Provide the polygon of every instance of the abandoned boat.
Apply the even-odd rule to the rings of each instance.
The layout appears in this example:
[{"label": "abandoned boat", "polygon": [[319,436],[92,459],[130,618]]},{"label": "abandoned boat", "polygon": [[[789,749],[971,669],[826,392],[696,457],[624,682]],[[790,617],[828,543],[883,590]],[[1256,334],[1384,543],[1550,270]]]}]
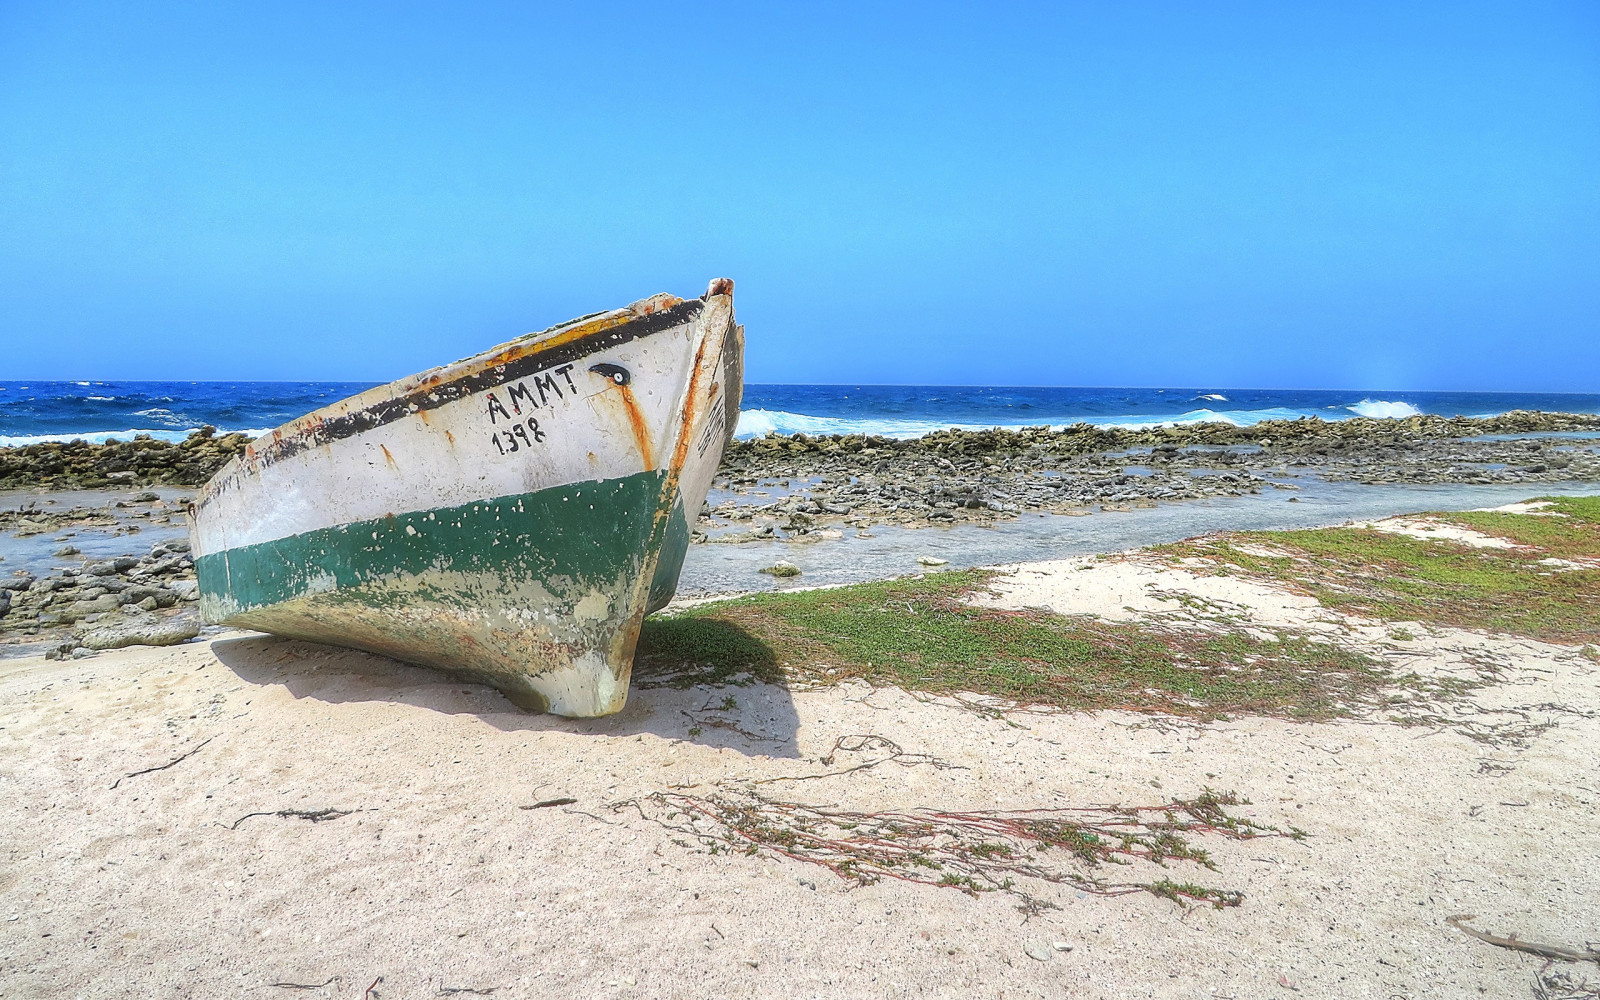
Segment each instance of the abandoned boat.
[{"label": "abandoned boat", "polygon": [[663,294],[528,335],[468,359],[364,392],[288,423],[257,440],[203,487],[190,509],[190,533],[205,620],[372,652],[485,680],[525,707],[579,718],[609,714],[624,707],[642,618],[671,600],[697,515],[738,418],[742,386],[743,329],[734,320],[731,281],[717,278],[698,300]]}]

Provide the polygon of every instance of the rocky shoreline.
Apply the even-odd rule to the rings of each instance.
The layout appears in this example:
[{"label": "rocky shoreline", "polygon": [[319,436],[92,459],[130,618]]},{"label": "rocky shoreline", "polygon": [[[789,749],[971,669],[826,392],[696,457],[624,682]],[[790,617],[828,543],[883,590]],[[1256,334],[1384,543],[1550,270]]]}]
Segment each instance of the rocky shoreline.
[{"label": "rocky shoreline", "polygon": [[[1041,427],[1018,430],[938,431],[912,440],[858,435],[775,435],[730,443],[720,473],[734,488],[764,478],[887,476],[935,470],[948,474],[1042,472],[1104,468],[1135,463],[1141,456],[1171,470],[1220,464],[1254,470],[1280,466],[1324,476],[1374,482],[1474,482],[1527,481],[1498,479],[1478,466],[1515,465],[1536,477],[1530,466],[1541,464],[1558,474],[1570,464],[1561,441],[1524,442],[1478,441],[1479,436],[1600,432],[1600,414],[1516,411],[1492,417],[1354,418],[1336,421],[1306,418],[1240,427],[1219,422],[1132,429],[1078,424],[1059,429]],[[0,448],[0,488],[92,489],[109,487],[200,486],[251,443],[243,433],[218,436],[215,428],[204,427],[177,444],[142,436],[95,445],[80,440]]]},{"label": "rocky shoreline", "polygon": [[168,645],[195,637],[202,628],[197,610],[198,589],[187,539],[169,538],[150,545],[145,553],[96,558],[85,555],[71,540],[89,533],[127,536],[126,551],[138,552],[132,537],[142,524],[171,524],[176,505],[146,490],[111,502],[106,508],[78,505],[59,510],[33,503],[0,512],[0,529],[20,538],[65,531],[56,539],[67,544],[53,551],[55,565],[49,573],[17,568],[0,576],[0,644],[45,644],[47,657],[84,657],[95,651],[129,645]]},{"label": "rocky shoreline", "polygon": [[0,641],[50,644],[46,657],[84,657],[96,651],[130,645],[170,645],[196,637],[202,628],[193,604],[199,597],[187,542],[176,540],[154,545],[144,557],[123,557],[87,563],[80,568],[66,568],[42,577],[23,571],[0,579]]},{"label": "rocky shoreline", "polygon": [[[830,526],[921,525],[1007,520],[1025,513],[1085,514],[1092,506],[1123,510],[1164,502],[1296,488],[1292,480],[1308,478],[1376,484],[1504,484],[1600,481],[1600,440],[1532,436],[1600,431],[1600,415],[1516,411],[1496,417],[1274,421],[1248,427],[1202,424],[1131,430],[1077,425],[1061,429],[944,431],[909,440],[867,436],[765,437],[730,444],[716,485],[723,492],[708,512],[706,541],[737,541],[775,536],[801,540]],[[748,531],[717,531],[749,523]]]}]

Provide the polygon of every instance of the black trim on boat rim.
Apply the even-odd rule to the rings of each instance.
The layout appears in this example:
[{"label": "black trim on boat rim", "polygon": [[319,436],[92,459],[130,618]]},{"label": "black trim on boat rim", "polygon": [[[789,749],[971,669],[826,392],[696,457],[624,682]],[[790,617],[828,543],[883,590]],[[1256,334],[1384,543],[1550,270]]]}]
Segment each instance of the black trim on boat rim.
[{"label": "black trim on boat rim", "polygon": [[255,464],[269,465],[303,451],[365,432],[420,411],[433,409],[472,394],[612,348],[675,327],[693,319],[705,305],[703,300],[690,298],[671,308],[652,313],[501,364],[495,365],[442,384],[416,389],[406,394],[379,401],[359,411],[328,418],[303,433],[255,445]]}]

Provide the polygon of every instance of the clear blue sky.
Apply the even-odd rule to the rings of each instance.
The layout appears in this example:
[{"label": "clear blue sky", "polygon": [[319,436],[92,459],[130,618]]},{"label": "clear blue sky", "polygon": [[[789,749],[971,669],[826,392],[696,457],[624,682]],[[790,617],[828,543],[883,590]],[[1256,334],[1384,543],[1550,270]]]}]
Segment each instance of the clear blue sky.
[{"label": "clear blue sky", "polygon": [[380,379],[400,376],[565,318],[665,290],[694,296],[714,274],[735,277],[752,381],[1600,390],[1600,3],[1473,3],[727,4],[93,4],[0,0],[0,378]]}]

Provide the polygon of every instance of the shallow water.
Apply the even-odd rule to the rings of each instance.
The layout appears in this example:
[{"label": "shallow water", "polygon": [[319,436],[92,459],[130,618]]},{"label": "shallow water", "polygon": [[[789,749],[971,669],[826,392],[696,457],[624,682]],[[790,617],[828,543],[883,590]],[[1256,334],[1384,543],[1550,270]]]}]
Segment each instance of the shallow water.
[{"label": "shallow water", "polygon": [[[153,520],[135,516],[135,511],[150,509],[144,503],[123,508],[110,507],[113,502],[125,501],[138,490],[82,490],[64,491],[14,490],[0,491],[0,509],[11,510],[36,504],[41,511],[64,512],[75,507],[94,508],[117,519],[117,527],[63,528],[21,538],[8,531],[0,533],[0,576],[8,576],[22,568],[40,577],[63,568],[76,568],[86,561],[101,560],[117,556],[142,555],[159,542],[187,536],[186,520],[176,499],[193,495],[193,489],[160,487],[152,488],[169,506],[160,513],[171,517],[170,523],[157,523]],[[78,547],[82,554],[59,558],[53,554],[67,545]]]},{"label": "shallow water", "polygon": [[[1305,528],[1428,510],[1456,510],[1495,506],[1549,494],[1600,495],[1600,483],[1493,485],[1370,485],[1299,480],[1297,492],[1267,488],[1261,494],[1193,500],[1122,512],[1095,512],[1086,516],[1031,514],[990,527],[971,525],[919,528],[873,527],[863,539],[847,528],[844,539],[801,544],[776,541],[695,545],[690,548],[679,584],[679,599],[727,593],[858,582],[926,571],[916,560],[923,556],[948,560],[948,569],[1070,557],[1168,543],[1212,531]],[[782,558],[800,567],[803,575],[779,580],[756,571]]]}]

